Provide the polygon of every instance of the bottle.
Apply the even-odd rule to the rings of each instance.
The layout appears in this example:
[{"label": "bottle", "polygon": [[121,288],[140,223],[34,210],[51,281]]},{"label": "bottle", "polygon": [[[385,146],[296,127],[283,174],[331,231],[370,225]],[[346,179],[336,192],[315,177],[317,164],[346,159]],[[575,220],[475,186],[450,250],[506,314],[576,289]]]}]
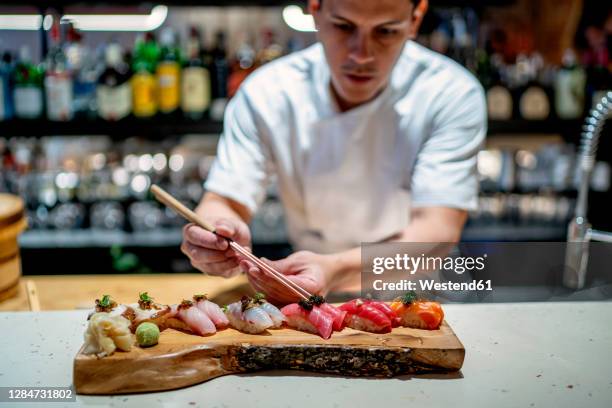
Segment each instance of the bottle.
[{"label": "bottle", "polygon": [[479,57],[478,71],[480,79],[486,90],[486,95],[488,115],[490,120],[495,120],[506,121],[512,119],[514,107],[513,97],[511,92],[506,83],[503,73],[505,69],[501,55],[495,53],[489,60],[487,52],[483,52]]},{"label": "bottle", "polygon": [[20,49],[19,58],[12,75],[14,87],[13,90],[13,97],[15,112],[15,117],[23,119],[32,119],[41,118],[43,111],[43,83],[44,71],[41,66],[34,65],[31,61],[29,48],[24,46]]},{"label": "bottle", "polygon": [[262,65],[275,59],[279,58],[283,54],[283,50],[282,46],[275,42],[275,34],[273,30],[269,29],[264,29],[262,33],[262,47],[259,52],[257,56],[257,61],[258,65]]},{"label": "bottle", "polygon": [[578,66],[576,54],[570,48],[564,52],[561,68],[558,71],[555,80],[555,109],[558,117],[562,119],[579,119],[583,116],[586,81],[586,74],[584,70]]},{"label": "bottle", "polygon": [[227,59],[226,44],[225,45],[226,37],[224,31],[218,31],[215,36],[216,38],[215,45],[211,51],[212,61],[212,96],[213,100],[210,113],[211,119],[216,120],[222,120],[228,95],[227,91],[229,74],[229,63]]},{"label": "bottle", "polygon": [[160,51],[158,46],[152,33],[146,33],[143,39],[138,39],[135,47],[132,66],[133,74],[131,81],[133,100],[133,112],[134,116],[143,118],[154,116],[157,112],[158,107],[157,82],[154,72],[159,58]]},{"label": "bottle", "polygon": [[524,64],[525,69],[524,74],[527,81],[521,90],[519,101],[519,111],[522,118],[528,120],[544,120],[549,117],[551,110],[551,105],[549,95],[544,87],[543,83],[538,82],[537,78],[539,73],[543,67],[543,59],[537,53],[530,57],[524,56],[525,60],[517,63]]},{"label": "bottle", "polygon": [[123,60],[122,50],[120,45],[116,43],[110,43],[106,48],[105,52],[106,68],[98,80],[97,93],[98,115],[105,120],[114,121],[119,120],[129,115],[132,109],[132,98],[130,82],[130,73],[128,65]]},{"label": "bottle", "polygon": [[10,120],[14,114],[11,85],[11,74],[13,69],[12,62],[12,56],[9,52],[5,52],[0,63],[0,121]]},{"label": "bottle", "polygon": [[176,46],[175,33],[169,28],[165,28],[161,34],[160,41],[162,46],[161,53],[161,59],[157,66],[156,72],[158,88],[158,100],[159,112],[166,114],[170,114],[174,112],[178,109],[180,101],[180,52]]},{"label": "bottle", "polygon": [[68,68],[73,73],[73,110],[76,117],[85,118],[95,118],[97,113],[96,100],[96,87],[98,78],[101,73],[101,65],[98,59],[89,48],[82,44],[82,34],[75,28],[73,24],[69,23],[68,27],[67,40],[64,48],[64,52],[67,58]]},{"label": "bottle", "polygon": [[56,20],[51,29],[52,46],[45,61],[46,69],[44,84],[46,100],[47,118],[53,121],[68,121],[72,119],[74,115],[73,106],[73,83],[72,74],[68,67],[68,62],[63,49],[61,30],[67,27],[66,23],[60,26],[60,22]]},{"label": "bottle", "polygon": [[204,65],[200,56],[201,52],[200,33],[195,27],[191,26],[187,46],[187,55],[189,59],[182,71],[181,84],[181,108],[185,116],[192,119],[200,119],[209,107],[211,100],[210,77],[209,71]]},{"label": "bottle", "polygon": [[234,96],[241,84],[246,78],[255,68],[255,62],[256,54],[254,48],[244,39],[236,52],[236,57],[231,66],[231,73],[228,80],[228,95],[230,98]]}]

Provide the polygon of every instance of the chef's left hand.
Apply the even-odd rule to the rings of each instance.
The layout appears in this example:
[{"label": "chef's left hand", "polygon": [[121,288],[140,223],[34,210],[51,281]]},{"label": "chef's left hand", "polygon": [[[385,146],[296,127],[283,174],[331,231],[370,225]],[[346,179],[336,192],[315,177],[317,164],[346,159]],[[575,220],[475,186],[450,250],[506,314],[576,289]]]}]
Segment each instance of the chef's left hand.
[{"label": "chef's left hand", "polygon": [[[263,260],[265,262],[310,293],[325,296],[329,290],[333,275],[333,263],[330,257],[306,251],[299,251],[286,258],[277,261]],[[265,293],[269,301],[276,304],[286,304],[298,301],[299,297],[267,272],[248,261],[242,260],[239,265],[246,273],[251,284],[256,291]]]}]

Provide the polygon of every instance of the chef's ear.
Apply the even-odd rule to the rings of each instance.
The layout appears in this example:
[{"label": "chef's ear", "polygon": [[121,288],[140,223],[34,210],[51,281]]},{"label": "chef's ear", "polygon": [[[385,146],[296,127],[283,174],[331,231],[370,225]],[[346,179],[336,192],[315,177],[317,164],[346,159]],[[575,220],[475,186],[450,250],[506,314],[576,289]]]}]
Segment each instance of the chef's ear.
[{"label": "chef's ear", "polygon": [[321,12],[322,4],[322,0],[309,0],[308,5],[308,13],[313,16],[314,21],[316,29],[318,30],[318,24],[319,26],[318,19],[320,10]]},{"label": "chef's ear", "polygon": [[313,15],[321,10],[322,4],[321,5],[322,1],[320,0],[309,0],[308,5],[308,13],[312,15]]},{"label": "chef's ear", "polygon": [[410,39],[415,39],[418,33],[419,28],[428,9],[428,0],[420,0],[414,8],[411,21],[410,34],[409,32]]}]

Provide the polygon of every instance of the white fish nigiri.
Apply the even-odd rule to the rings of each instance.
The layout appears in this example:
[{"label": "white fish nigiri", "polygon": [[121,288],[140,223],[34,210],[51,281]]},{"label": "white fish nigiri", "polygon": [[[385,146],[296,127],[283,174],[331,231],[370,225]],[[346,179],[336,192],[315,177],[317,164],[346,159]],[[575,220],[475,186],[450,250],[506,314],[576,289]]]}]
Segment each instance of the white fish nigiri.
[{"label": "white fish nigiri", "polygon": [[283,322],[287,321],[286,316],[275,306],[270,303],[266,302],[260,303],[260,308],[264,310],[270,317],[272,319],[274,328],[278,328],[282,326]]},{"label": "white fish nigiri", "polygon": [[229,321],[227,317],[223,312],[221,308],[215,303],[207,299],[205,295],[194,295],[193,299],[195,304],[197,308],[204,312],[213,322],[218,329],[224,328],[229,325]]},{"label": "white fish nigiri", "polygon": [[271,318],[258,304],[248,297],[243,297],[240,301],[232,303],[225,308],[225,313],[233,327],[242,332],[255,334],[260,333],[274,326],[274,324]]},{"label": "white fish nigiri", "polygon": [[266,311],[265,311],[260,307],[251,307],[244,311],[244,317],[247,323],[246,330],[251,333],[259,333],[265,331],[265,330],[274,326],[274,324],[271,318]]},{"label": "white fish nigiri", "polygon": [[228,305],[224,308],[225,314],[229,321],[231,326],[237,330],[243,331],[244,327],[246,324],[242,310],[241,302],[236,302]]},{"label": "white fish nigiri", "polygon": [[216,327],[210,318],[190,301],[185,300],[178,306],[177,317],[187,324],[193,332],[202,336],[215,333],[216,331]]}]

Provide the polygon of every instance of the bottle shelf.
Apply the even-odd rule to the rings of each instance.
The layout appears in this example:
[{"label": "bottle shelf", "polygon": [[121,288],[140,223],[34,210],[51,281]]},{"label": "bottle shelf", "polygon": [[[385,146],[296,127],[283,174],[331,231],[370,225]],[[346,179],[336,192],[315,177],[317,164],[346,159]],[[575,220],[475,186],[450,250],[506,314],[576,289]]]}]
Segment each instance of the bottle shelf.
[{"label": "bottle shelf", "polygon": [[[137,136],[153,140],[160,140],[168,137],[187,134],[221,134],[223,129],[223,122],[206,119],[198,120],[190,120],[172,116],[147,119],[128,118],[115,122],[110,122],[99,119],[91,120],[82,119],[65,122],[56,122],[43,119],[31,120],[20,120],[16,119],[0,122],[0,136],[6,137],[19,136],[32,137],[86,135],[107,135],[116,140]],[[519,134],[559,134],[577,138],[581,132],[582,120],[556,120],[555,119],[539,121],[513,120],[505,121],[489,121],[488,132],[489,136]]]},{"label": "bottle shelf", "polygon": [[521,134],[525,135],[530,134],[560,134],[566,136],[574,137],[578,138],[580,133],[583,121],[582,119],[574,120],[551,119],[543,120],[531,120],[514,119],[506,121],[494,120],[489,121],[488,132],[490,136],[500,135]]},{"label": "bottle shelf", "polygon": [[41,119],[33,120],[20,120],[16,119],[0,122],[0,136],[8,137],[15,136],[35,137],[56,136],[109,135],[112,139],[119,140],[131,137],[142,137],[153,140],[158,140],[177,135],[192,134],[220,134],[222,130],[222,122],[205,119],[201,120],[189,120],[172,116],[158,117],[147,119],[127,118],[114,122],[105,121],[100,119],[90,120],[83,119],[64,122],[58,122]]}]

